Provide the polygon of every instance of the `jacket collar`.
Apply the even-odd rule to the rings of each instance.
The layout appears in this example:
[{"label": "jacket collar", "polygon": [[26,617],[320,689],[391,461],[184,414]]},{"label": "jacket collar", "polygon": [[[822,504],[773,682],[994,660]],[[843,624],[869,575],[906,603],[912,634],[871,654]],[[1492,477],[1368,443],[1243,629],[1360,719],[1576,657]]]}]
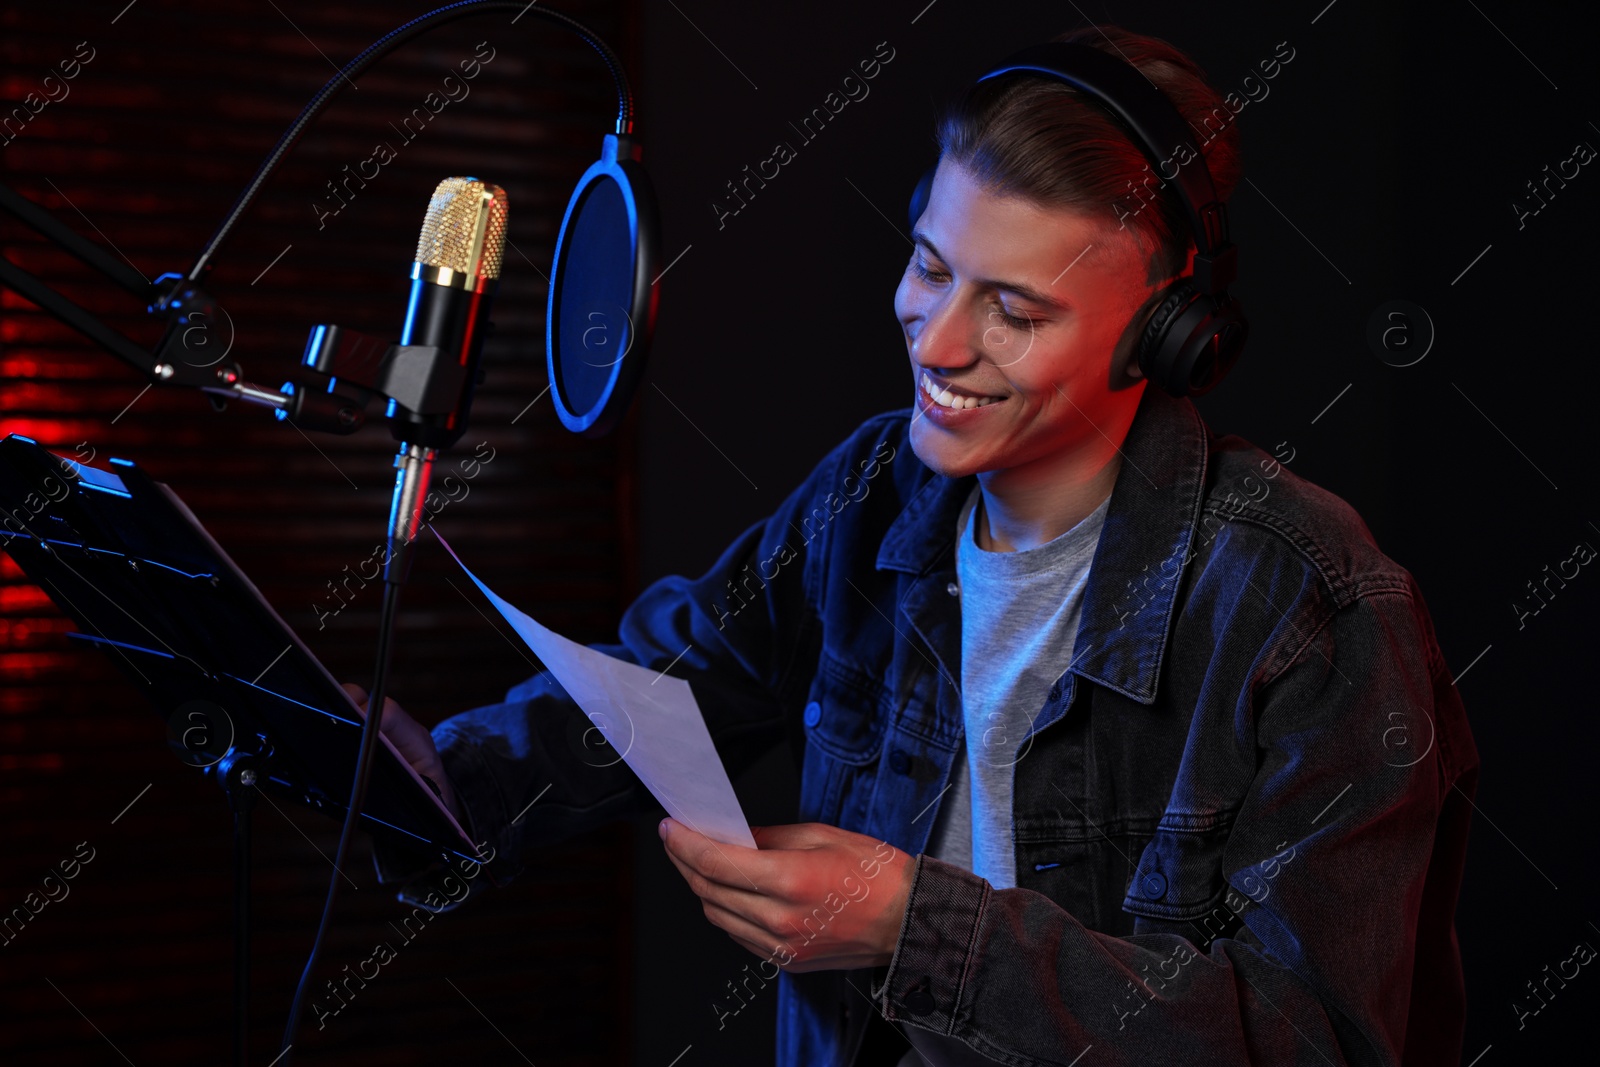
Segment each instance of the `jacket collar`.
[{"label": "jacket collar", "polygon": [[[1191,400],[1175,399],[1152,386],[1146,388],[1121,449],[1122,461],[1087,584],[1071,671],[1147,705],[1153,702],[1170,633],[1176,596],[1197,526],[1204,488],[1208,447],[1206,428]],[[952,478],[924,469],[927,479],[885,533],[875,566],[924,576],[935,569],[954,573],[955,520],[977,477]]]}]

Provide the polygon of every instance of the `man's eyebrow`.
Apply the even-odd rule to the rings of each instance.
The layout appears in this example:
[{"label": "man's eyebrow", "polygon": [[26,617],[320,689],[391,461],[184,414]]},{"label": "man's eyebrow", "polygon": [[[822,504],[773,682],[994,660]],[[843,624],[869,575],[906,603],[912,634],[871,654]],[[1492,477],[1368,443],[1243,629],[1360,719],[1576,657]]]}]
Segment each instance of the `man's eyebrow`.
[{"label": "man's eyebrow", "polygon": [[[975,284],[982,287],[1008,291],[1026,300],[1050,309],[1063,312],[1071,310],[1071,306],[1035,288],[1022,283],[993,279],[975,279]],[[912,242],[922,245],[938,259],[945,259],[924,231],[917,230],[912,233]]]}]

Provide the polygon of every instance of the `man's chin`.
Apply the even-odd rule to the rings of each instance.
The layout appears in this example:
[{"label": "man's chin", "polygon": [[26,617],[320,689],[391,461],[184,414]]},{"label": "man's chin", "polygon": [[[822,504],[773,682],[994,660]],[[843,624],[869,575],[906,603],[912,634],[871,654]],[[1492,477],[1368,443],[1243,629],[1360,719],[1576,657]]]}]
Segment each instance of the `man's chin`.
[{"label": "man's chin", "polygon": [[[914,424],[910,432],[910,441],[913,452],[926,467],[938,474],[955,479],[979,472],[980,464],[971,457],[971,448],[951,440],[938,429],[930,426],[924,429]],[[946,440],[935,442],[933,437],[946,437]]]}]

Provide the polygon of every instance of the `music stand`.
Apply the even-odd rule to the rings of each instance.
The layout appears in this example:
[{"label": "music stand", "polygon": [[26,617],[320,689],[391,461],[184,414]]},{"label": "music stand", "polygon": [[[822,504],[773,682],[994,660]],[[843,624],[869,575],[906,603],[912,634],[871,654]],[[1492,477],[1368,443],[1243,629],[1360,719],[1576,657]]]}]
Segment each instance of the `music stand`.
[{"label": "music stand", "polygon": [[[102,650],[143,690],[168,723],[169,744],[183,761],[216,776],[234,813],[235,913],[235,1052],[241,1059],[248,1033],[250,815],[258,789],[342,820],[347,813],[364,714],[171,489],[126,460],[111,459],[112,470],[102,470],[53,454],[29,438],[12,433],[0,441],[0,544],[81,630],[68,636]],[[381,737],[360,821],[369,832],[421,857],[480,861],[471,840],[428,783]]]}]

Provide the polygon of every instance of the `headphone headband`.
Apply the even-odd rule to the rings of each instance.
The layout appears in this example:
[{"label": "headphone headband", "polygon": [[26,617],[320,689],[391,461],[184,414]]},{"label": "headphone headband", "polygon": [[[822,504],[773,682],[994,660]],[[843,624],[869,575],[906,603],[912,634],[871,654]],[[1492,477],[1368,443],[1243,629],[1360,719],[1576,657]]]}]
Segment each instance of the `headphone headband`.
[{"label": "headphone headband", "polygon": [[1053,41],[1025,48],[1013,54],[976,80],[981,82],[1010,73],[1035,73],[1053,77],[1094,96],[1122,125],[1153,166],[1160,180],[1174,182],[1196,243],[1194,278],[1196,291],[1210,296],[1222,292],[1236,277],[1236,247],[1230,243],[1225,201],[1218,197],[1212,178],[1188,125],[1167,96],[1133,65],[1085,44]]}]

